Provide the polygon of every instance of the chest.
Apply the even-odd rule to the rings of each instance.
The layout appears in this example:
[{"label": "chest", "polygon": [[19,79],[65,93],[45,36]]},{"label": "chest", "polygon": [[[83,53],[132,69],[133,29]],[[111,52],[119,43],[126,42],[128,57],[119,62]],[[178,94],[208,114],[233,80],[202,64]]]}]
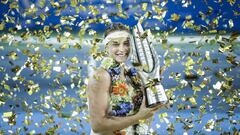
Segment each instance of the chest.
[{"label": "chest", "polygon": [[111,74],[111,87],[109,93],[110,91],[110,111],[112,115],[117,116],[125,116],[133,114],[137,112],[141,103],[142,95],[142,94],[141,90],[137,89],[135,89],[131,83],[130,84],[131,80],[130,77],[120,72],[117,73],[119,74]]}]

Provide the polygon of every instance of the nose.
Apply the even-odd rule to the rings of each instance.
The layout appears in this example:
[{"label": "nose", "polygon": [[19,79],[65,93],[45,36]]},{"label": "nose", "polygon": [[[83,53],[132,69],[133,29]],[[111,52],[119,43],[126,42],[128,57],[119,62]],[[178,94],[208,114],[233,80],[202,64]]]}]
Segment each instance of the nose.
[{"label": "nose", "polygon": [[120,50],[118,51],[125,51],[125,48],[123,43],[120,44],[118,49]]}]

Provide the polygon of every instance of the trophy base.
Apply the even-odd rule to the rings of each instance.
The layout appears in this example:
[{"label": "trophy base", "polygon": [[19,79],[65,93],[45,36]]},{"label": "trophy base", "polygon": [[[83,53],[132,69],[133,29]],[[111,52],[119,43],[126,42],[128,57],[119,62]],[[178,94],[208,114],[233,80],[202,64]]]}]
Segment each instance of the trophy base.
[{"label": "trophy base", "polygon": [[150,87],[145,88],[146,103],[146,107],[151,108],[152,108],[160,104],[166,104],[168,101],[168,99],[164,90],[162,86],[163,85],[158,84],[160,85],[157,85]]},{"label": "trophy base", "polygon": [[166,104],[168,102],[159,102],[161,101],[151,104],[146,104],[146,107],[149,108],[153,108],[157,106],[162,104]]}]

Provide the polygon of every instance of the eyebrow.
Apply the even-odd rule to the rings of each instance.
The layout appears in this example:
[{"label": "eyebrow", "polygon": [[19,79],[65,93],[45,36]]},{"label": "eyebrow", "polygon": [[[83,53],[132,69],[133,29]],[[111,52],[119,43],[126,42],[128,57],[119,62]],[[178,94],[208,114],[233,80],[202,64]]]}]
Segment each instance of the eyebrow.
[{"label": "eyebrow", "polygon": [[[119,43],[119,41],[118,40],[114,40],[114,39],[110,42],[115,43]],[[127,39],[124,41],[122,42],[130,42],[130,38],[128,36]]]},{"label": "eyebrow", "polygon": [[111,41],[114,43],[120,43],[117,41]]}]

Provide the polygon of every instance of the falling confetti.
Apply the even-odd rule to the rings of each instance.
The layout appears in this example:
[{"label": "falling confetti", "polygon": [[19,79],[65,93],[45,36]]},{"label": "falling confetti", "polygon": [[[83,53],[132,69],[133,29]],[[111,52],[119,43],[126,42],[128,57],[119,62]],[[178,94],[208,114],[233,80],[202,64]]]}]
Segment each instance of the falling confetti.
[{"label": "falling confetti", "polygon": [[[169,109],[161,109],[158,115],[156,126],[151,128],[151,133],[165,132],[161,134],[178,134],[180,129],[183,134],[223,134],[227,131],[231,134],[239,134],[239,127],[240,121],[238,116],[239,112],[240,95],[239,80],[239,26],[239,3],[235,0],[197,1],[187,0],[179,1],[173,0],[153,1],[149,2],[129,1],[117,2],[110,0],[100,2],[76,0],[62,1],[43,0],[39,1],[19,1],[1,0],[1,6],[5,10],[1,10],[0,29],[0,105],[1,109],[0,134],[57,134],[61,133],[88,134],[89,120],[87,105],[87,97],[86,93],[88,80],[87,68],[92,64],[88,57],[93,57],[94,61],[100,62],[106,54],[102,46],[102,31],[113,22],[123,22],[129,24],[130,29],[139,20],[148,31],[142,37],[150,36],[146,34],[151,30],[153,34],[152,43],[157,50],[162,63],[161,77],[169,99]],[[180,34],[190,32],[190,36]],[[97,80],[102,78],[98,76],[93,77]],[[188,116],[182,115],[184,112],[188,112]],[[212,113],[211,118],[205,118]]]}]

